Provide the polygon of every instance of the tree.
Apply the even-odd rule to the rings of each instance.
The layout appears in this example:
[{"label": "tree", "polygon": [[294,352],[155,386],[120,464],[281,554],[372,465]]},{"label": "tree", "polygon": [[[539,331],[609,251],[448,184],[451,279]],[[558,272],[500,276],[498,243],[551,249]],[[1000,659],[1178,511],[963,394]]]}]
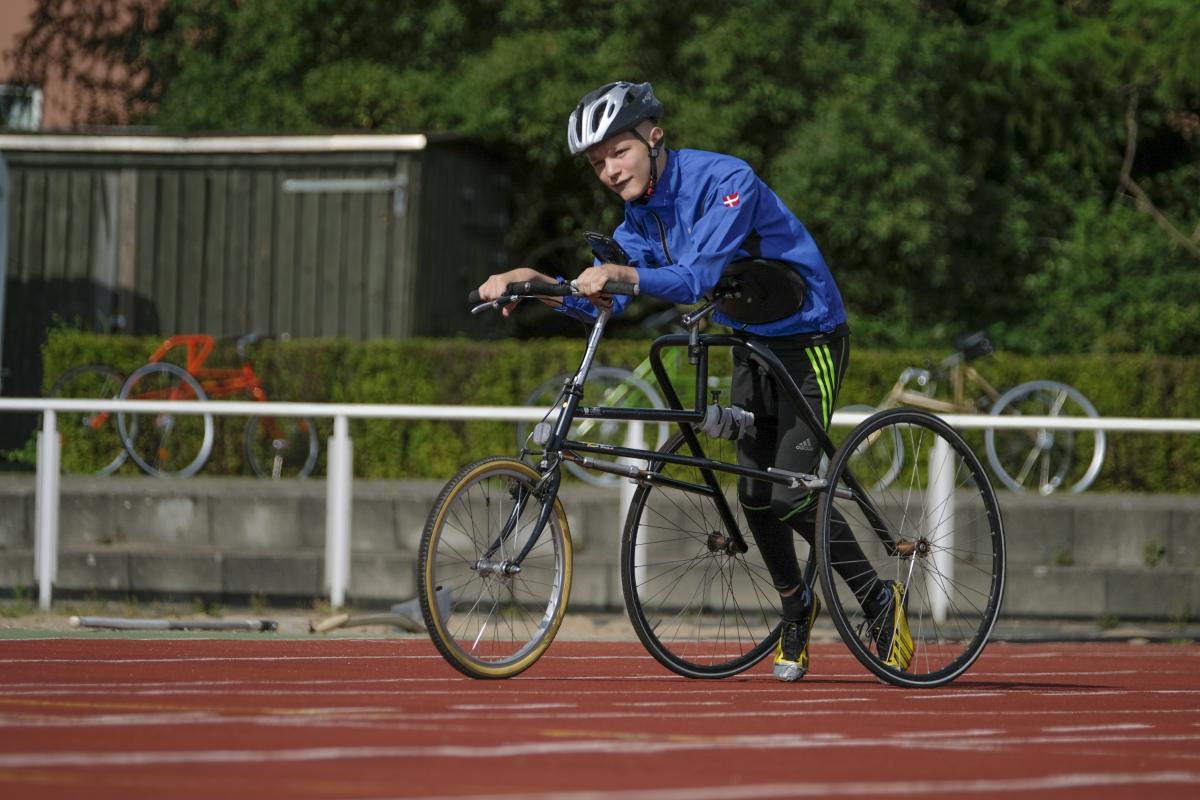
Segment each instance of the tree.
[{"label": "tree", "polygon": [[[965,329],[991,325],[1000,344],[1033,352],[1125,349],[1195,353],[1194,310],[1200,302],[1196,263],[1200,240],[1195,197],[1200,196],[1200,6],[1189,0],[884,0],[869,5],[846,0],[638,3],[609,0],[412,0],[158,0],[119,0],[144,10],[130,29],[110,36],[81,35],[82,4],[44,0],[24,51],[34,61],[55,42],[72,42],[140,77],[130,101],[155,105],[147,119],[166,131],[445,131],[482,141],[509,164],[515,177],[512,253],[551,252],[570,273],[583,253],[538,246],[616,223],[620,207],[565,153],[565,116],[580,94],[610,79],[652,77],[667,106],[670,145],[719,149],[741,156],[764,175],[813,232],[839,277],[860,343],[944,345]],[[1121,336],[1098,335],[1102,322],[1120,308]]]}]

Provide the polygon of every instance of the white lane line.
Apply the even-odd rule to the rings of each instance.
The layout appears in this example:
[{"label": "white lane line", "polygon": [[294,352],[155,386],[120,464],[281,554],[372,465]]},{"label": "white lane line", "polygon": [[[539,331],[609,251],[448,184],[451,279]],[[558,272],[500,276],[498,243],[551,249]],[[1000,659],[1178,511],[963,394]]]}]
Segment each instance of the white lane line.
[{"label": "white lane line", "polygon": [[[1126,646],[1099,648],[1084,648],[1088,657],[1099,656],[1109,656],[1123,658],[1172,658],[1200,656],[1200,652],[1190,644],[1178,646],[1169,646],[1150,649],[1145,649]],[[1039,650],[1030,652],[998,651],[994,653],[989,650],[987,656],[996,659],[1028,660],[1033,659],[1063,659],[1080,657],[1079,651]]]},{"label": "white lane line", "polygon": [[[229,695],[240,696],[310,697],[314,695],[368,697],[374,696],[445,697],[461,699],[495,697],[491,692],[453,689],[413,689],[412,684],[457,683],[461,679],[448,677],[443,679],[411,678],[392,679],[378,688],[329,688],[325,682],[309,686],[300,681],[294,688],[274,688],[272,683],[261,684],[232,682],[227,686],[187,683],[178,685],[150,684],[164,688],[141,688],[125,685],[109,689],[102,684],[89,684],[87,688],[20,688],[5,686],[2,698],[31,697],[114,696],[133,697]],[[1156,690],[1090,690],[977,693],[942,693],[928,695],[916,692],[904,694],[904,700],[933,700],[956,701],[960,699],[1003,697],[1014,699],[1048,697],[1089,699],[1101,697],[1136,698],[1155,696],[1200,696],[1200,690]],[[744,687],[726,692],[711,690],[706,692],[670,691],[671,697],[700,694],[709,698],[716,697],[732,702],[754,695],[766,702],[787,703],[844,702],[875,702],[895,696],[896,689],[882,689],[873,693],[870,687],[863,687],[864,696],[848,697],[811,697],[822,690],[803,690],[805,696],[800,698],[761,697],[785,693],[786,689],[748,689]],[[640,695],[663,696],[662,689],[607,691],[588,689],[571,689],[571,696],[576,698]],[[512,688],[511,695],[524,695],[534,699],[546,696],[545,689],[521,691]],[[696,703],[691,700],[663,701],[668,705]],[[823,694],[844,694],[846,689],[832,689]]]},{"label": "white lane line", "polygon": [[[441,654],[407,654],[311,655],[287,653],[272,656],[178,656],[154,658],[91,658],[57,657],[29,658],[0,658],[0,664],[98,664],[212,662],[286,662],[301,661],[414,660],[443,661]],[[547,662],[564,661],[619,661],[634,660],[650,662],[650,656],[644,652],[625,655],[566,656],[547,656],[542,660]]]},{"label": "white lane line", "polygon": [[774,705],[797,705],[806,706],[815,704],[836,703],[848,703],[873,702],[872,698],[858,697],[839,697],[835,698],[805,698],[783,699],[768,699],[764,701]]},{"label": "white lane line", "polygon": [[1155,726],[1145,723],[1126,723],[1122,724],[1092,725],[1062,726],[1047,726],[1040,729],[1047,733],[1076,733],[1092,731],[1123,730],[1140,730],[1151,729]]},{"label": "white lane line", "polygon": [[[1179,786],[1200,784],[1200,774],[1189,772],[1152,772],[1148,773],[1077,773],[1021,778],[950,780],[897,780],[881,782],[814,783],[810,781],[781,784],[764,784],[738,785],[733,793],[730,786],[693,786],[685,788],[575,791],[456,796],[455,800],[724,800],[733,794],[746,800],[760,800],[764,798],[917,796],[928,794],[945,794],[957,796],[1003,792],[1020,793],[1069,790],[1101,786]],[[432,798],[408,798],[408,800],[432,800]]]},{"label": "white lane line", "polygon": [[1200,741],[1200,735],[1156,736],[1047,737],[999,737],[988,740],[944,742],[911,737],[853,738],[830,734],[798,736],[793,734],[755,735],[727,737],[690,737],[686,739],[597,739],[519,742],[490,745],[379,746],[375,747],[324,747],[270,750],[240,750],[14,753],[0,754],[0,769],[135,766],[176,764],[273,763],[411,758],[421,760],[434,758],[457,759],[508,758],[589,754],[621,755],[697,751],[727,752],[731,750],[801,750],[896,747],[906,752],[960,750],[992,751],[1010,747],[1027,747],[1031,745],[1084,743],[1088,744],[1189,743]]},{"label": "white lane line", "polygon": [[[512,743],[476,746],[464,745],[349,747],[322,747],[284,750],[237,750],[16,753],[0,754],[0,768],[23,768],[121,766],[215,763],[279,763],[303,761],[329,761],[410,758],[414,759],[447,758],[468,759],[580,754],[585,753],[616,754],[738,748],[743,749],[769,749],[771,737],[719,737],[682,741],[666,741],[647,739],[632,741],[624,739]],[[832,745],[837,737],[823,734],[810,737],[787,736],[785,746],[791,748],[814,748]],[[887,743],[881,740],[874,743],[878,745]]]},{"label": "white lane line", "polygon": [[[1060,670],[1038,671],[1008,672],[969,672],[971,677],[977,679],[986,678],[996,680],[1004,680],[1010,683],[1013,678],[1062,677],[1096,677],[1143,674],[1144,670],[1130,669],[1120,670]],[[1156,674],[1193,674],[1188,671],[1156,671]]]},{"label": "white lane line", "polygon": [[217,662],[221,663],[244,662],[352,661],[365,660],[442,660],[441,655],[405,655],[401,654],[387,655],[350,655],[326,656],[302,655],[282,653],[274,656],[236,656],[220,657],[198,656],[193,657],[183,656],[163,658],[30,658],[0,659],[0,664],[145,664],[167,663],[171,664]]},{"label": "white lane line", "polygon": [[[403,719],[429,721],[478,721],[478,714],[471,712],[441,711],[425,711],[406,706],[370,707],[362,709],[267,709],[274,717],[312,721],[341,714],[376,715],[383,717],[398,715]],[[541,722],[583,720],[641,720],[658,718],[658,711],[615,710],[526,713],[522,711],[503,710],[489,705],[480,705],[481,709],[489,711],[495,720]],[[819,708],[810,706],[784,710],[763,709],[696,711],[680,710],[672,714],[672,719],[683,720],[778,718],[795,718],[799,716],[836,716],[843,719],[850,712],[842,706]],[[1139,708],[1110,711],[1082,712],[1077,709],[1049,710],[998,710],[987,714],[992,718],[1076,718],[1082,713],[1107,718],[1135,715],[1139,718],[1187,715],[1194,716],[1198,710],[1193,708],[1153,710]],[[914,720],[959,717],[976,720],[980,714],[976,711],[926,711],[900,709],[883,712],[891,716]],[[53,702],[24,713],[0,714],[0,720],[5,726],[20,727],[24,720],[52,718],[56,715]],[[233,724],[264,709],[197,709],[197,712],[223,713],[226,722]],[[80,708],[70,707],[61,718],[78,727],[88,727],[93,716],[79,716]],[[156,712],[151,709],[144,713],[188,713],[186,709],[171,708]],[[7,706],[21,708],[21,702]]]},{"label": "white lane line", "polygon": [[732,701],[724,700],[682,700],[680,701],[629,701],[623,702],[619,701],[611,703],[615,707],[650,708],[657,708],[664,707],[673,708],[681,706],[729,706],[733,704]]},{"label": "white lane line", "polygon": [[525,704],[461,704],[448,706],[451,711],[485,711],[501,713],[511,711],[554,709],[569,709],[578,708],[577,704],[571,703],[529,703]]},{"label": "white lane line", "polygon": [[167,727],[171,728],[232,726],[240,730],[250,726],[273,727],[301,727],[306,730],[347,729],[358,729],[392,731],[426,731],[445,732],[446,726],[444,720],[424,721],[400,714],[378,715],[365,715],[308,719],[272,716],[243,716],[236,718],[214,715],[192,714],[161,714],[151,715],[124,714],[89,717],[86,726],[68,717],[48,718],[13,718],[0,715],[0,726],[13,730],[30,729],[70,728],[74,730],[91,728],[100,729],[116,727],[129,728],[133,727],[142,728]]}]

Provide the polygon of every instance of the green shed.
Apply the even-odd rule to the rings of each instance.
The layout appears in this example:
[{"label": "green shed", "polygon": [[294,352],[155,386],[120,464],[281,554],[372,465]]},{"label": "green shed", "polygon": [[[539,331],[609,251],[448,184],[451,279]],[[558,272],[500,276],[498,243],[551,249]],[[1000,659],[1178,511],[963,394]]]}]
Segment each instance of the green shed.
[{"label": "green shed", "polygon": [[503,244],[508,225],[509,183],[503,164],[482,148],[461,140],[413,135],[174,137],[151,135],[64,135],[0,134],[0,150],[9,168],[6,307],[3,364],[11,370],[5,395],[37,395],[40,385],[38,349],[48,325],[64,323],[94,330],[150,335],[198,332],[231,337],[251,331],[296,337],[396,338],[484,333],[491,320],[466,314],[465,295],[488,274],[506,265]]}]

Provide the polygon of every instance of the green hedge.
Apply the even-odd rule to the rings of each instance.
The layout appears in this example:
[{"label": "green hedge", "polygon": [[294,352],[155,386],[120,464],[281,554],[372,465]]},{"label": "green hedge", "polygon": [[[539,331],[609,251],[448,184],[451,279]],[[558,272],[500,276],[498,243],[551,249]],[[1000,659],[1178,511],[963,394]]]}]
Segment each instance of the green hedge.
[{"label": "green hedge", "polygon": [[[341,340],[265,341],[252,352],[254,367],[276,400],[358,403],[508,405],[520,403],[547,378],[575,369],[583,348],[583,339],[477,341],[461,339],[355,342]],[[1133,355],[1028,357],[997,353],[975,364],[983,375],[1000,389],[1031,379],[1052,379],[1071,384],[1084,393],[1104,416],[1155,417],[1200,417],[1200,360]],[[447,478],[464,462],[492,453],[512,452],[515,446],[513,427],[510,423],[363,420],[350,423],[355,451],[355,474],[367,478]],[[1108,454],[1096,490],[1191,492],[1200,484],[1200,436],[1110,433]],[[65,370],[84,363],[107,363],[127,373],[143,363],[159,341],[61,330],[52,332],[43,350],[46,391]],[[838,404],[875,403],[884,396],[903,368],[942,358],[944,352],[891,352],[854,350]],[[203,474],[249,474],[242,460],[243,419],[217,417],[218,441]],[[646,341],[612,339],[603,343],[598,363],[628,367],[641,362],[647,351]],[[232,366],[238,363],[232,342],[221,342],[209,361],[209,366]],[[713,373],[728,372],[728,358],[714,350]],[[323,445],[332,428],[331,420],[318,420]],[[317,470],[324,471],[324,453]]]}]

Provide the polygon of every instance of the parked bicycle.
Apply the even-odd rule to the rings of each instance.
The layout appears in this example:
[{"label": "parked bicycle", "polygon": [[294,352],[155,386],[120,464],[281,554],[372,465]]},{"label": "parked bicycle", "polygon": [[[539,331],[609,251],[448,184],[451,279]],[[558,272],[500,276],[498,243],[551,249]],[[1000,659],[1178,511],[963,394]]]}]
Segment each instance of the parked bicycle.
[{"label": "parked bicycle", "polygon": [[[936,367],[906,368],[878,406],[849,406],[840,410],[866,412],[904,406],[940,413],[1040,416],[1074,416],[1099,417],[1092,403],[1078,389],[1058,381],[1038,380],[1022,383],[1002,393],[990,383],[969,363],[993,352],[992,344],[983,331],[960,338],[955,351]],[[1105,432],[1043,429],[987,429],[983,437],[989,465],[1002,483],[1015,492],[1033,491],[1044,496],[1060,491],[1079,493],[1091,486],[1102,467],[1106,446]],[[892,452],[897,471],[902,461],[903,441],[893,438],[882,440],[877,437],[867,444]],[[940,383],[949,383],[951,394],[949,401],[935,396]],[[889,470],[879,478],[885,482],[896,478]]]},{"label": "parked bicycle", "polygon": [[[825,605],[839,634],[857,659],[884,682],[910,687],[941,686],[965,672],[985,648],[1002,602],[1005,562],[1003,527],[996,495],[979,459],[956,431],[933,414],[913,409],[892,409],[872,415],[835,447],[778,359],[759,343],[734,334],[700,334],[698,325],[715,309],[711,302],[682,317],[686,333],[662,335],[651,346],[650,361],[667,408],[592,407],[581,405],[610,312],[601,310],[592,328],[578,371],[562,388],[559,403],[529,435],[535,448],[520,458],[493,455],[465,466],[445,485],[431,510],[420,543],[417,567],[418,594],[425,623],[438,650],[457,670],[475,678],[508,678],[532,666],[549,647],[564,617],[572,581],[572,545],[567,515],[559,494],[563,466],[572,464],[637,483],[621,539],[620,576],[627,612],[642,644],[666,668],[691,678],[722,678],[743,672],[771,652],[779,636],[778,596],[734,494],[738,477],[807,488],[817,494],[817,529],[813,551],[799,535],[794,539],[807,582],[819,573]],[[722,411],[706,398],[710,348],[745,347],[806,417],[830,463],[822,476],[739,466],[733,441],[708,437],[699,427],[706,414]],[[888,665],[878,651],[879,622],[864,613],[860,586],[873,572],[875,581],[900,581],[916,654],[904,670]],[[675,434],[655,450],[571,439],[577,420],[630,421],[674,426]],[[859,448],[870,437],[895,434],[911,445],[901,455],[899,479],[877,489],[879,474],[895,465]],[[663,353],[683,347],[695,372],[695,403],[685,409],[663,363]],[[513,283],[501,299],[475,307],[476,313],[524,298],[570,295],[570,284]],[[868,562],[841,563],[834,558],[831,519],[846,520],[844,535],[855,539]],[[737,293],[737,283],[717,288],[715,300]],[[609,284],[608,293],[632,293],[632,286]],[[846,584],[845,574],[858,577],[859,595]]]},{"label": "parked bicycle", "polygon": [[[161,477],[188,477],[201,470],[211,454],[215,433],[212,415],[124,412],[97,412],[64,415],[62,430],[64,470],[111,474],[131,458],[144,472]],[[216,368],[205,366],[216,341],[208,334],[188,334],[169,337],[156,350],[147,362],[124,379],[116,369],[99,363],[69,369],[51,388],[52,397],[146,400],[206,400],[210,398],[245,396],[264,403],[269,397],[249,358],[248,349],[265,337],[254,333],[239,338],[235,345],[242,365],[235,368]],[[310,419],[255,416],[247,421],[243,441],[245,459],[255,474],[265,478],[306,477],[315,468],[319,447],[315,423]],[[176,347],[185,349],[184,367],[164,360]]]}]

